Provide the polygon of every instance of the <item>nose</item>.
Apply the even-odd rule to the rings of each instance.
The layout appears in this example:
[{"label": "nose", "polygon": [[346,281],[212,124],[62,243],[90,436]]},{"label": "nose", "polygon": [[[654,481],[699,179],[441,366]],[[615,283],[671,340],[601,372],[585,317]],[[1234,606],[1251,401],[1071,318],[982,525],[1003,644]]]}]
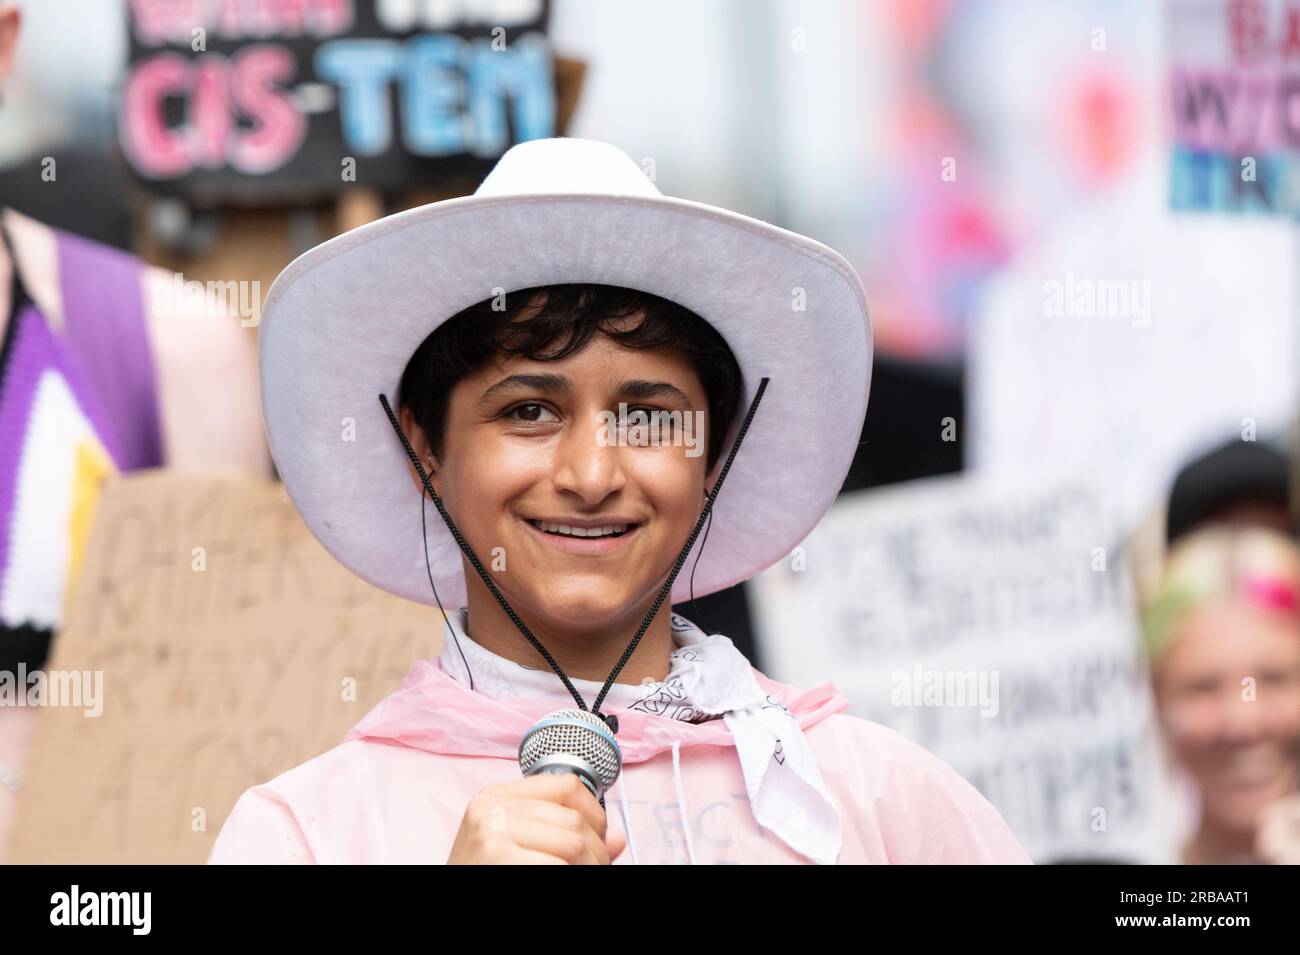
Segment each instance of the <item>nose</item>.
[{"label": "nose", "polygon": [[594,414],[589,417],[592,424],[588,427],[577,426],[567,429],[556,446],[552,482],[557,490],[578,497],[585,506],[596,507],[608,496],[621,490],[627,483],[624,454],[626,449],[608,441],[602,442],[598,416]]}]

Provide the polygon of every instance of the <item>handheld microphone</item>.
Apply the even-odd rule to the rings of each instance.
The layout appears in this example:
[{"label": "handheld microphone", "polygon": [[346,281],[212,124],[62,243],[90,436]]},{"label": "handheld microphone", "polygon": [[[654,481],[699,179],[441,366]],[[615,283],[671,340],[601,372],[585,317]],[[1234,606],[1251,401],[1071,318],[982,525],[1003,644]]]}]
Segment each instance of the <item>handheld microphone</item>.
[{"label": "handheld microphone", "polygon": [[569,708],[552,712],[541,718],[521,739],[518,758],[521,770],[525,777],[542,774],[561,773],[574,773],[593,794],[603,807],[605,795],[620,775],[622,762],[620,748],[610,728],[601,716],[588,710]]}]

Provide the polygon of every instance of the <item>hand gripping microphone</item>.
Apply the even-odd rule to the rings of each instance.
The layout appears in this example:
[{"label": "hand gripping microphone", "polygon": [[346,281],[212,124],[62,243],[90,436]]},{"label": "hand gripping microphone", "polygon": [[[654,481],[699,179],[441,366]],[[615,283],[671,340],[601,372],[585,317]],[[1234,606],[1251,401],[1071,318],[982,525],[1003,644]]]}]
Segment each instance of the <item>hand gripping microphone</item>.
[{"label": "hand gripping microphone", "polygon": [[538,721],[521,739],[518,758],[523,776],[559,773],[574,773],[603,806],[605,793],[613,786],[621,771],[621,751],[606,721],[593,712],[576,708],[569,708],[551,712]]}]

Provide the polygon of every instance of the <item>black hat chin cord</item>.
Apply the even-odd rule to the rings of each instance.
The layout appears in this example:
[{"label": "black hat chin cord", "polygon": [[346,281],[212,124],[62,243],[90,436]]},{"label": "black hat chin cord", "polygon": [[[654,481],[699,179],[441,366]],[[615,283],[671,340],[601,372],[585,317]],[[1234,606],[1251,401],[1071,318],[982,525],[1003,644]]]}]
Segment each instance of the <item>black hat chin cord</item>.
[{"label": "black hat chin cord", "polygon": [[[601,714],[600,707],[616,678],[629,660],[640,640],[671,591],[672,586],[712,509],[725,478],[736,456],[770,379],[762,376],[755,395],[743,420],[736,439],[701,513],[687,541],[643,622],[611,672],[590,711],[605,720],[613,732],[617,733],[617,719],[612,715]],[[421,463],[399,423],[386,396],[381,393],[378,397],[409,458],[419,474],[425,490],[434,503],[457,544],[508,617],[558,676],[583,711],[589,710],[582,698],[560,666],[506,601],[452,519],[439,495],[435,492]]]}]

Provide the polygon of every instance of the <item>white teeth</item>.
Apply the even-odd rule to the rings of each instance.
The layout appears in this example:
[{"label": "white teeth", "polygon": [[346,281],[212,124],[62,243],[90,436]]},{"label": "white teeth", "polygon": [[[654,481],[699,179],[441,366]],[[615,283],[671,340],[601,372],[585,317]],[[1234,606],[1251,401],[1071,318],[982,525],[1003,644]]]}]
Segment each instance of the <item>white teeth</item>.
[{"label": "white teeth", "polygon": [[624,532],[629,525],[623,524],[609,525],[593,528],[572,527],[568,525],[539,521],[533,521],[534,525],[547,532],[579,537],[599,537]]}]

